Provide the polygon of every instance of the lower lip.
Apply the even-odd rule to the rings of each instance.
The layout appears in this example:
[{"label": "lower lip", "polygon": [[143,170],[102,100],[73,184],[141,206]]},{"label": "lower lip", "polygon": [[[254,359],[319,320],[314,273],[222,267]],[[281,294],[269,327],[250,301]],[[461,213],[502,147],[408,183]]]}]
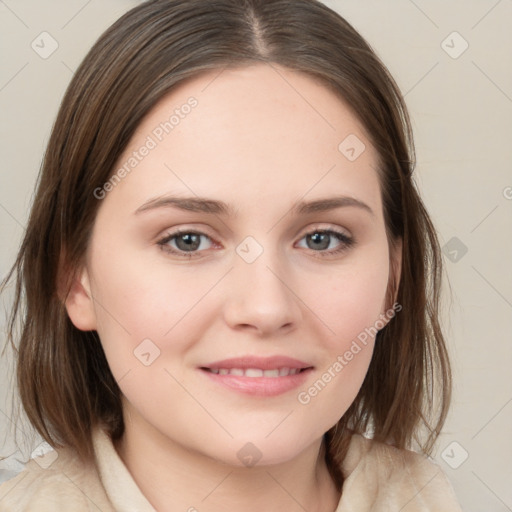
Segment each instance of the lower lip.
[{"label": "lower lip", "polygon": [[309,368],[297,374],[279,377],[250,377],[231,375],[229,374],[225,375],[215,374],[206,370],[201,369],[199,370],[215,382],[236,391],[251,395],[268,397],[280,395],[298,387],[304,383],[309,376],[313,368]]}]

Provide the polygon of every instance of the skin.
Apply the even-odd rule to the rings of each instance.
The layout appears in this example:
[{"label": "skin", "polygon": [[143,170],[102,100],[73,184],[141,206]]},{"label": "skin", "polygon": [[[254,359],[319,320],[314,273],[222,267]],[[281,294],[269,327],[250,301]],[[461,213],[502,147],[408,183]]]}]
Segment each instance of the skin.
[{"label": "skin", "polygon": [[[375,151],[358,119],[338,97],[309,76],[274,65],[257,64],[249,67],[210,72],[184,83],[170,93],[146,116],[119,162],[119,168],[173,110],[194,96],[199,104],[102,199],[85,260],[65,305],[76,328],[97,330],[112,371],[122,390],[126,433],[116,448],[139,487],[158,511],[196,510],[216,512],[236,505],[239,510],[335,511],[340,496],[328,474],[323,456],[322,435],[338,421],[355,398],[369,366],[374,343],[373,338],[308,404],[300,404],[297,393],[308,389],[348,349],[355,338],[391,308],[385,301],[392,259],[400,269],[400,243],[393,253],[386,237]],[[197,368],[210,362],[249,354],[261,356],[287,355],[315,366],[303,386],[273,397],[250,396],[218,385]],[[206,197],[226,202],[235,212],[232,216],[194,212],[165,207],[134,213],[144,203],[162,195]],[[165,252],[157,242],[178,228],[205,234],[194,258]],[[293,203],[346,195],[364,202],[373,213],[352,205],[305,215],[292,215]],[[320,249],[305,236],[330,228],[354,238],[356,243],[335,254],[327,254],[344,245],[333,234]],[[355,161],[349,161],[337,148],[349,134],[355,134],[367,147]],[[235,251],[248,235],[254,238],[264,251],[250,264]],[[147,367],[133,353],[144,339],[150,339],[161,352]],[[236,454],[248,441],[258,448],[261,458],[254,467],[246,467]],[[183,254],[186,244],[176,238],[166,244]]]}]

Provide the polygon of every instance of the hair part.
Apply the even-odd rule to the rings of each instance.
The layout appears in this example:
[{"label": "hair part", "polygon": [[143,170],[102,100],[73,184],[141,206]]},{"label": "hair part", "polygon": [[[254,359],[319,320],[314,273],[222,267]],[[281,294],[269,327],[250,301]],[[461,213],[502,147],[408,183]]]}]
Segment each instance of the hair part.
[{"label": "hair part", "polygon": [[92,428],[101,423],[115,441],[124,431],[120,389],[109,368],[96,331],[82,332],[71,323],[64,305],[65,296],[87,250],[99,202],[92,192],[110,178],[117,162],[144,117],[173,88],[206,71],[249,66],[258,63],[275,64],[310,75],[339,96],[360,120],[379,156],[379,173],[387,235],[390,245],[403,240],[401,276],[392,276],[387,296],[390,306],[394,298],[404,309],[378,333],[370,368],[355,400],[336,426],[326,433],[326,461],[339,489],[344,481],[339,468],[346,452],[351,432],[365,433],[371,428],[375,439],[403,448],[410,447],[421,426],[429,430],[421,445],[428,454],[446,418],[450,398],[451,380],[447,350],[438,318],[442,263],[437,235],[413,181],[414,149],[410,120],[399,88],[372,49],[347,21],[317,0],[149,0],[129,11],[103,33],[80,65],[65,94],[51,134],[38,179],[38,185],[26,231],[16,260],[1,288],[16,276],[15,297],[8,326],[8,339],[17,353],[17,380],[21,401],[29,420],[42,437],[53,446],[70,446],[85,460],[92,457]]}]

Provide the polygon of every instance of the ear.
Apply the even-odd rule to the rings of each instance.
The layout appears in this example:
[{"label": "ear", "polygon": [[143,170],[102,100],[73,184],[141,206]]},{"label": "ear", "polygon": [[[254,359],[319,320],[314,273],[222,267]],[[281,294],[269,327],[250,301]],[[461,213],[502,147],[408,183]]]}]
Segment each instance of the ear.
[{"label": "ear", "polygon": [[[385,312],[396,309],[393,307],[397,300],[399,287],[401,279],[402,259],[402,255],[403,241],[401,237],[391,241],[389,245],[389,276],[387,290],[383,306],[384,310],[381,312],[386,318],[386,325],[392,317],[387,316]],[[397,311],[401,311],[401,306],[397,306]]]},{"label": "ear", "polygon": [[390,277],[389,281],[390,289],[390,299],[389,307],[392,307],[396,301],[398,296],[398,291],[401,280],[402,260],[403,241],[401,237],[390,244]]},{"label": "ear", "polygon": [[82,267],[71,279],[67,293],[64,299],[64,303],[69,317],[75,327],[83,331],[96,330],[97,326],[95,310],[90,285],[90,281],[88,272],[86,268]]}]

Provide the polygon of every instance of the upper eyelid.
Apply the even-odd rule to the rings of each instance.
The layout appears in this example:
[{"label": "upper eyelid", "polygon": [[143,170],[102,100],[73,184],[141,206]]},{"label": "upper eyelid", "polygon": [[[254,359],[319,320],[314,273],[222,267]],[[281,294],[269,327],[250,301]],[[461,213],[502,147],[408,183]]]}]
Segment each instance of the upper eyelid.
[{"label": "upper eyelid", "polygon": [[[169,232],[158,239],[158,243],[161,243],[169,241],[183,234],[187,234],[191,233],[207,237],[215,244],[219,243],[215,237],[204,231],[204,228],[199,229],[193,228],[176,228],[174,232]],[[353,240],[353,235],[347,232],[346,228],[343,228],[331,226],[326,227],[318,227],[306,228],[300,231],[295,237],[300,240],[309,234],[317,232],[325,232],[339,234]]]},{"label": "upper eyelid", "polygon": [[[326,226],[316,226],[300,229],[295,236],[303,235],[303,236],[312,232],[321,231],[329,231],[340,232],[348,237],[352,237],[351,231],[344,227],[335,226],[332,224],[320,222],[316,224],[326,224]],[[179,227],[175,228],[169,228],[167,233],[159,237],[159,239],[176,236],[180,234],[192,233],[196,234],[205,235],[214,240],[216,239],[215,235],[211,235],[208,231],[209,230],[204,228],[184,227]]]}]

